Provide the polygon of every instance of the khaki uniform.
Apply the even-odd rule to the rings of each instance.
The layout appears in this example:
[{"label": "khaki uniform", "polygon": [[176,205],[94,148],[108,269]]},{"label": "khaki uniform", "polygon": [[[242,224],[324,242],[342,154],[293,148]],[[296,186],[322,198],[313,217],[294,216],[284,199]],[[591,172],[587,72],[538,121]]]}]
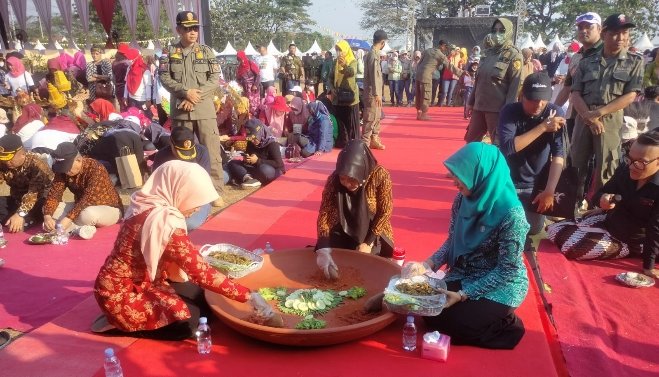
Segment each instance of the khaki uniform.
[{"label": "khaki uniform", "polygon": [[363,99],[364,107],[362,117],[363,117],[362,140],[369,146],[372,138],[379,141],[380,123],[382,107],[377,105],[375,101],[375,96],[379,96],[380,100],[383,100],[383,78],[380,60],[380,50],[372,48],[364,57]]},{"label": "khaki uniform", "polygon": [[[210,47],[195,43],[185,49],[179,42],[171,48],[167,57],[161,60],[160,70],[160,77],[163,87],[171,93],[170,118],[172,122],[172,127],[184,126],[194,131],[200,141],[209,151],[211,163],[211,177],[218,194],[223,194],[223,173],[219,135],[213,98],[215,90],[218,88],[221,71],[220,67]],[[177,107],[184,100],[188,89],[201,89],[201,102],[195,105],[193,111],[187,112]]]},{"label": "khaki uniform", "polygon": [[424,51],[416,69],[415,105],[416,109],[422,111],[423,113],[427,112],[431,101],[432,83],[432,74],[440,65],[449,66],[449,62],[446,56],[437,48],[429,48]]},{"label": "khaki uniform", "polygon": [[[642,57],[623,50],[614,58],[604,58],[602,49],[596,53],[582,58],[573,78],[571,92],[579,92],[590,111],[595,110],[608,104],[627,93],[638,92],[642,91],[643,67]],[[619,134],[623,123],[623,109],[613,113],[601,117],[605,132],[599,135],[594,135],[581,117],[576,117],[575,127],[572,138],[571,153],[572,164],[581,171],[579,176],[581,180],[578,187],[578,195],[583,194],[588,162],[593,155],[595,156],[595,168],[591,189],[595,192],[612,177],[618,165],[621,139]]]},{"label": "khaki uniform", "polygon": [[300,85],[300,81],[304,78],[304,73],[302,60],[298,56],[294,55],[287,55],[281,58],[280,66],[283,71],[285,76],[284,83],[282,90],[284,94],[294,86],[296,85]]},{"label": "khaki uniform", "polygon": [[512,39],[514,28],[510,20],[503,18],[498,18],[493,25],[499,22],[506,28],[506,42],[502,46],[488,49],[481,58],[476,76],[472,93],[467,104],[473,108],[472,114],[465,137],[465,142],[481,141],[487,132],[489,133],[491,141],[496,144],[497,142],[496,132],[498,124],[499,112],[507,104],[517,102],[518,92],[521,84],[523,57],[520,51],[512,43]]}]

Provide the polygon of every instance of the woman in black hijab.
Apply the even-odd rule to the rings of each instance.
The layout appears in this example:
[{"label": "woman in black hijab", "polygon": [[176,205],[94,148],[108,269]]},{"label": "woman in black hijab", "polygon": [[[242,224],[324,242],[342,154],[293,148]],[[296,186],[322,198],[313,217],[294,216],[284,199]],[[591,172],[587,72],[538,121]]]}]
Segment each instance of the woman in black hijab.
[{"label": "woman in black hijab", "polygon": [[392,182],[388,171],[378,164],[370,149],[360,140],[351,140],[339,154],[335,172],[329,176],[324,189],[317,223],[318,227],[318,239],[316,247],[318,266],[328,278],[338,278],[338,270],[331,257],[331,248],[353,249],[362,252],[374,254],[389,258],[393,252],[393,232],[390,220],[393,207],[392,194]]}]

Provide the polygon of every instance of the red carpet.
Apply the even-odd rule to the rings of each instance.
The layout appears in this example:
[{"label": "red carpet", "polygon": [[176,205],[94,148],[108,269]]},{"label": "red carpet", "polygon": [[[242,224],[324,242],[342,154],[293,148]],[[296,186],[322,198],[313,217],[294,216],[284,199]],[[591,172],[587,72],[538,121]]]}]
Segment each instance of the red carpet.
[{"label": "red carpet", "polygon": [[26,238],[38,231],[37,227],[32,228],[29,234],[4,234],[8,241],[7,247],[0,250],[0,258],[5,259],[6,263],[0,270],[3,286],[0,290],[0,327],[8,327],[24,332],[29,331],[50,321],[63,314],[88,297],[97,274],[106,257],[110,252],[118,230],[118,225],[98,230],[93,240],[71,239],[67,245],[27,245]]},{"label": "red carpet", "polygon": [[641,259],[628,259],[605,261],[576,262],[567,260],[550,241],[543,240],[539,246],[538,257],[543,280],[551,287],[551,292],[545,294],[551,305],[561,347],[572,377],[603,376],[657,376],[659,372],[659,341],[656,336],[659,332],[659,287],[635,289],[620,285],[614,278],[618,273],[626,271],[638,271],[641,267]]},{"label": "red carpet", "polygon": [[[518,312],[528,331],[519,346],[514,351],[496,351],[465,347],[453,347],[447,364],[421,359],[419,353],[404,353],[401,348],[401,321],[363,340],[336,346],[311,349],[298,349],[261,343],[242,336],[217,321],[213,322],[214,346],[212,355],[204,357],[197,354],[194,342],[161,342],[137,340],[119,352],[126,376],[236,375],[267,374],[273,376],[349,376],[366,373],[381,376],[417,375],[489,376],[558,376],[551,350],[553,338],[547,335],[546,323],[540,311],[536,293],[533,288]],[[381,164],[390,170],[394,183],[394,233],[396,244],[407,249],[408,260],[422,260],[437,249],[446,237],[450,206],[456,191],[448,179],[441,161],[461,146],[466,123],[462,118],[462,109],[444,109],[432,109],[433,122],[416,122],[413,109],[386,109],[388,116],[382,138],[388,150],[374,151]],[[269,240],[276,250],[315,244],[315,223],[323,185],[327,176],[334,168],[337,150],[330,154],[308,161],[280,178],[275,182],[227,209],[191,235],[197,244],[227,242],[250,248],[262,247]],[[93,303],[90,299],[68,314],[78,319],[77,325],[69,327],[71,342],[86,350],[79,358],[72,347],[63,347],[54,359],[51,355],[57,346],[52,340],[62,328],[56,324],[60,319],[40,328],[11,345],[6,352],[0,352],[0,367],[4,368],[27,353],[34,355],[29,363],[17,363],[8,375],[33,376],[43,375],[44,366],[50,367],[49,359],[64,360],[76,359],[74,372],[69,376],[102,375],[102,348],[114,339],[86,335],[85,329],[94,317]],[[62,368],[50,368],[48,375],[68,375]],[[117,344],[118,349],[128,344]]]}]

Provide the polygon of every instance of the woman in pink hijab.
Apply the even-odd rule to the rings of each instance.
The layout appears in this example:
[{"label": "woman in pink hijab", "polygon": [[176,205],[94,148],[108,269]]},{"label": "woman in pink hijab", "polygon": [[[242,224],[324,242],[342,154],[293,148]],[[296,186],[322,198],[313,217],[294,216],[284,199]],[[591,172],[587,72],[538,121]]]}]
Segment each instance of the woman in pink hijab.
[{"label": "woman in pink hijab", "polygon": [[22,60],[14,56],[12,56],[7,59],[9,73],[6,77],[6,83],[10,86],[12,96],[16,96],[17,92],[21,90],[28,92],[34,88],[34,82],[31,74],[27,72],[23,63]]},{"label": "woman in pink hijab", "polygon": [[200,207],[217,199],[218,195],[206,170],[196,163],[179,160],[174,160],[165,163],[155,170],[141,189],[133,194],[113,250],[100,271],[95,283],[94,291],[95,297],[104,315],[98,318],[91,329],[96,332],[125,333],[130,336],[169,340],[181,340],[189,338],[197,329],[199,317],[210,314],[204,298],[204,288],[240,302],[250,302],[259,323],[272,326],[283,326],[281,316],[276,314],[260,295],[232,281],[206,262],[188,236],[185,219],[195,213]]}]

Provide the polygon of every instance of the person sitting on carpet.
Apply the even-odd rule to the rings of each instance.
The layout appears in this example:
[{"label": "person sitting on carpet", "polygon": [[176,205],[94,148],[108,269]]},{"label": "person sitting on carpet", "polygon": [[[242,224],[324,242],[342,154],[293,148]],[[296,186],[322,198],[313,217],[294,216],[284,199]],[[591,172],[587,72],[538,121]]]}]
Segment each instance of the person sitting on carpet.
[{"label": "person sitting on carpet", "polygon": [[0,197],[0,227],[7,226],[9,232],[14,233],[22,231],[30,225],[41,222],[43,218],[42,209],[46,194],[53,178],[53,173],[45,162],[37,155],[31,152],[27,152],[22,144],[19,135],[8,134],[0,137],[0,182],[6,183],[10,188],[9,195]]},{"label": "person sitting on carpet", "polygon": [[104,314],[92,325],[92,331],[114,333],[138,337],[167,340],[183,340],[192,336],[197,329],[199,317],[211,314],[204,298],[204,288],[240,302],[250,302],[259,321],[266,325],[279,327],[283,326],[283,320],[258,293],[251,293],[248,288],[235,283],[206,262],[188,237],[185,219],[195,213],[200,207],[217,199],[218,195],[208,174],[200,165],[174,160],[165,163],[153,172],[142,188],[133,195],[113,250],[98,274],[94,287],[94,296]]},{"label": "person sitting on carpet", "polygon": [[[172,131],[170,138],[172,146],[161,149],[155,154],[152,169],[155,170],[163,164],[172,160],[179,160],[193,162],[200,166],[210,174],[210,159],[208,151],[205,146],[199,143],[195,143],[195,137],[193,131],[183,126],[177,126]],[[191,231],[197,229],[206,221],[211,212],[211,202],[199,207],[199,210],[194,214],[186,219],[187,230]],[[225,171],[225,185],[228,180],[227,174]]]},{"label": "person sitting on carpet", "polygon": [[603,212],[596,212],[584,217],[578,224],[571,221],[558,222],[549,226],[547,230],[548,238],[554,242],[568,259],[582,260],[623,258],[629,255],[641,255],[643,260],[643,274],[659,279],[659,270],[655,268],[655,260],[659,252],[659,131],[655,130],[640,135],[632,145],[628,154],[624,156],[625,163],[619,166],[613,176],[597,193],[593,198],[593,203],[597,203]]},{"label": "person sitting on carpet", "polygon": [[269,128],[257,119],[250,119],[245,126],[248,141],[245,155],[243,161],[235,160],[231,160],[227,165],[227,170],[231,179],[243,188],[247,188],[258,187],[269,183],[285,172],[285,169],[281,154],[280,145],[276,141],[275,137],[271,134]]},{"label": "person sitting on carpet", "polygon": [[331,256],[331,248],[351,249],[390,258],[393,253],[393,231],[391,223],[391,215],[393,210],[392,183],[389,172],[379,164],[366,144],[360,139],[349,141],[337,157],[336,170],[327,179],[323,193],[317,223],[317,232],[318,238],[315,248],[318,267],[322,270],[327,278],[338,278],[338,269]]},{"label": "person sitting on carpet", "polygon": [[[528,279],[523,257],[525,241],[529,226],[526,220],[524,210],[512,182],[509,169],[505,159],[496,146],[473,141],[464,146],[445,161],[445,165],[459,192],[453,203],[448,238],[438,250],[421,265],[417,262],[408,263],[403,268],[402,276],[426,273],[426,267],[436,271],[446,263],[448,270],[445,279],[448,289],[444,291],[447,301],[442,312],[437,317],[423,317],[429,328],[451,336],[452,344],[467,345],[496,349],[512,349],[519,343],[525,332],[522,321],[515,315],[515,310],[525,299],[528,288]],[[370,304],[381,303],[381,296],[375,296],[367,305],[366,309],[371,310],[380,306]]]},{"label": "person sitting on carpet", "polygon": [[[67,233],[76,231],[80,237],[87,239],[93,237],[96,228],[116,224],[121,218],[123,210],[123,205],[106,169],[96,160],[81,156],[73,143],[65,142],[60,144],[51,155],[54,161],[52,169],[56,175],[43,207],[44,220],[43,227],[45,231],[53,231],[56,227],[57,221]],[[74,202],[68,203],[62,202],[63,193],[67,188],[74,194]]]}]

